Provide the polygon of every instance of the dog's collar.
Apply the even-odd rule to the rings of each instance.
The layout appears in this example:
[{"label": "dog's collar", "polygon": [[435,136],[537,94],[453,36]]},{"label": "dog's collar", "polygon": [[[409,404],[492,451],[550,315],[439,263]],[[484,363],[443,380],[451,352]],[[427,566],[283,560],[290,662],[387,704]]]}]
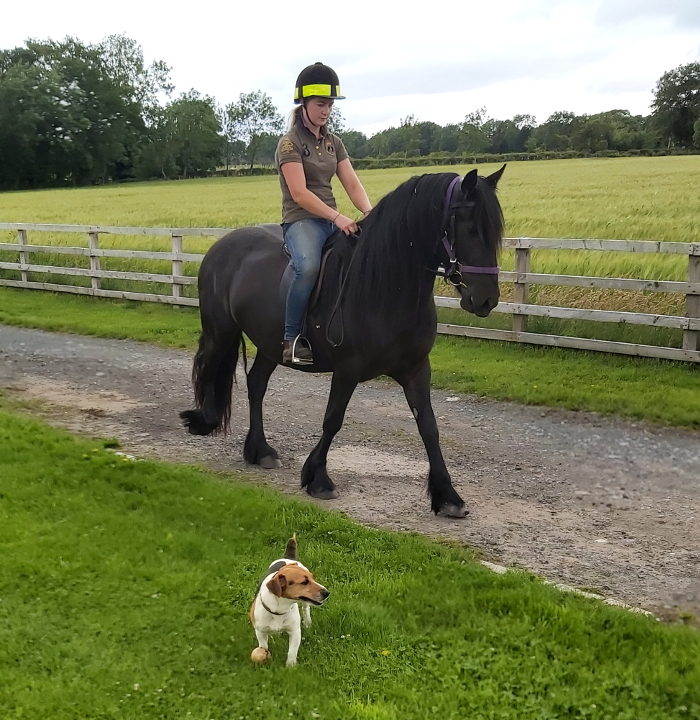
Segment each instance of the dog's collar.
[{"label": "dog's collar", "polygon": [[286,614],[286,612],[282,612],[282,613],[272,611],[264,602],[264,601],[261,596],[260,598],[261,602],[265,610],[269,613],[274,615],[281,616]]}]

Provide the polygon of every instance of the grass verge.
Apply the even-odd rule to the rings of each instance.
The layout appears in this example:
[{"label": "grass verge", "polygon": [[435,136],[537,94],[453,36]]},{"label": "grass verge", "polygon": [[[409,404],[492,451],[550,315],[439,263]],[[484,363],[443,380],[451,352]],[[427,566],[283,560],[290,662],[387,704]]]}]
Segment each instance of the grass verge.
[{"label": "grass verge", "polygon": [[[669,626],[582,598],[562,594],[523,572],[497,576],[479,565],[468,550],[434,544],[420,537],[362,528],[343,517],[244,483],[190,468],[119,458],[97,441],[83,441],[3,409],[0,399],[0,693],[0,716],[60,720],[71,718],[404,718],[575,718],[635,720],[700,716],[700,635],[692,628]],[[299,534],[302,558],[333,592],[327,606],[314,613],[314,626],[305,632],[296,670],[285,669],[286,638],[272,643],[273,663],[258,669],[247,660],[255,642],[246,614],[258,579],[294,530]]]},{"label": "grass verge", "polygon": [[108,299],[98,299],[64,293],[53,293],[0,287],[0,323],[43,330],[78,334],[115,339],[131,339],[146,342],[152,342],[166,347],[196,349],[201,329],[198,310],[194,308]]},{"label": "grass verge", "polygon": [[[459,338],[439,336],[431,355],[434,386],[453,392],[463,392],[537,405],[599,412],[693,428],[700,428],[700,373],[695,366],[685,363]],[[0,323],[110,338],[125,338],[156,343],[166,347],[196,349],[200,330],[198,313],[195,309],[49,293],[0,288]]]}]

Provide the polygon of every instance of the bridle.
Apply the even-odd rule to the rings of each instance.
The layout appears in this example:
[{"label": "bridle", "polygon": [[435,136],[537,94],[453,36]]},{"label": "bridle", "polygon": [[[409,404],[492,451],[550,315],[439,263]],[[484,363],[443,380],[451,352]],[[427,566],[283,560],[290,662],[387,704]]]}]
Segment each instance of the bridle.
[{"label": "bridle", "polygon": [[500,271],[499,266],[476,266],[460,264],[456,256],[454,231],[455,227],[456,210],[460,208],[475,208],[475,202],[467,200],[453,200],[454,189],[463,178],[457,176],[451,182],[447,190],[441,228],[441,236],[440,240],[448,256],[448,263],[443,263],[446,279],[456,287],[466,287],[462,279],[462,273],[498,275]]}]

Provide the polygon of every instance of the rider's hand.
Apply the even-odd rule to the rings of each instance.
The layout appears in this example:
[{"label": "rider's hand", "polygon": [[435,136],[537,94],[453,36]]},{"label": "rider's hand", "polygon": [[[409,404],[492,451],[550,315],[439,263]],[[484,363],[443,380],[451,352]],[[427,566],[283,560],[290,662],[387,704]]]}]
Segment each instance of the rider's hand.
[{"label": "rider's hand", "polygon": [[352,233],[356,233],[358,229],[356,222],[352,219],[348,217],[341,214],[333,221],[335,225],[347,235]]}]

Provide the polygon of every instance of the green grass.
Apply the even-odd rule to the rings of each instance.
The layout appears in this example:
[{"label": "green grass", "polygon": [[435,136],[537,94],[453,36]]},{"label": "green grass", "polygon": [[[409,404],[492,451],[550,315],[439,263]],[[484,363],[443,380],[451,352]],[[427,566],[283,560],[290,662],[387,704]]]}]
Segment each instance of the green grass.
[{"label": "green grass", "polygon": [[464,392],[528,404],[604,413],[672,425],[700,428],[700,374],[695,366],[675,362],[596,353],[449,337],[439,337],[431,354],[434,386],[453,392]]},{"label": "green grass", "polygon": [[[344,517],[243,483],[235,476],[216,476],[191,468],[124,460],[105,450],[101,442],[81,441],[0,407],[0,717],[63,720],[78,718],[355,718],[586,719],[649,720],[700,717],[700,636],[694,628],[670,626],[583,598],[562,594],[524,572],[498,576],[480,566],[467,549],[437,545],[419,537],[361,528]],[[272,642],[273,663],[258,669],[247,660],[255,642],[246,614],[258,579],[293,531],[299,535],[301,557],[332,592],[326,607],[314,612],[314,626],[304,633],[297,669],[285,669],[286,638]]]},{"label": "green grass", "polygon": [[[452,392],[464,392],[530,404],[614,414],[673,425],[700,428],[700,373],[694,365],[665,361],[443,336],[439,335],[431,355],[434,386]],[[0,323],[110,338],[140,340],[174,348],[196,350],[200,329],[197,309],[47,293],[0,288]]]},{"label": "green grass", "polygon": [[198,310],[194,308],[161,305],[157,303],[143,303],[115,300],[106,300],[68,294],[31,291],[0,287],[0,323],[43,330],[80,334],[115,339],[130,339],[158,344],[166,347],[196,349],[201,328]]}]

